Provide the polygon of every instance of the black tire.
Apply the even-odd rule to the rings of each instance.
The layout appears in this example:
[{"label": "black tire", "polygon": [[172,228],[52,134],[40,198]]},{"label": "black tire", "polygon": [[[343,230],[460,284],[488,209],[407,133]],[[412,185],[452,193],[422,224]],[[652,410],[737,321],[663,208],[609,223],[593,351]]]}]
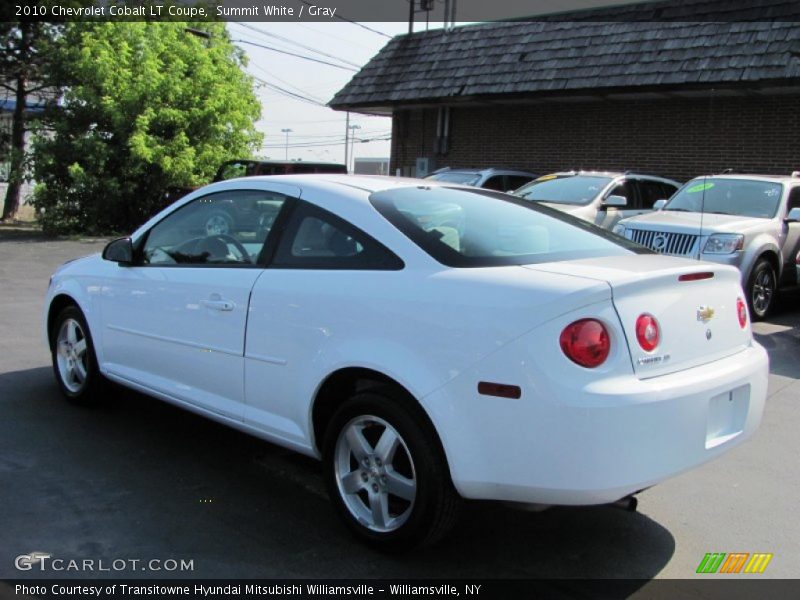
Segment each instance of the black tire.
[{"label": "black tire", "polygon": [[206,236],[223,235],[229,235],[233,233],[234,225],[233,217],[223,210],[212,210],[203,218],[203,230]]},{"label": "black tire", "polygon": [[[356,537],[379,550],[388,551],[401,551],[436,542],[450,530],[457,520],[461,500],[453,486],[442,448],[434,429],[420,407],[387,387],[356,394],[341,405],[332,418],[326,430],[323,446],[323,456],[326,484],[330,498],[346,525]],[[380,421],[389,425],[400,438],[397,448],[384,468],[384,472],[391,477],[401,476],[415,483],[415,491],[411,502],[387,491],[387,526],[394,517],[398,525],[378,531],[371,502],[377,496],[381,479],[378,451],[370,456],[379,466],[368,466],[355,460],[355,454],[348,454],[345,430],[367,423],[360,431],[375,451],[378,440],[386,430]],[[347,494],[342,490],[342,469],[336,470],[346,453],[350,475],[359,475],[352,480],[364,486],[357,492]],[[383,475],[382,489],[390,490],[393,484]],[[365,511],[371,515],[359,518],[357,513]]]},{"label": "black tire", "polygon": [[777,292],[777,277],[774,268],[768,260],[764,259],[759,259],[756,263],[750,275],[747,285],[747,299],[752,321],[758,321],[767,317],[775,304]]},{"label": "black tire", "polygon": [[[64,397],[74,404],[86,406],[99,404],[103,398],[103,378],[98,369],[96,356],[90,331],[84,315],[76,305],[64,307],[56,318],[50,333],[51,345],[51,358],[56,381]],[[69,328],[75,326],[75,344],[66,339],[67,345],[59,344],[63,332],[69,338]],[[84,373],[84,378],[79,377],[77,373]],[[70,371],[70,364],[74,365]]]}]

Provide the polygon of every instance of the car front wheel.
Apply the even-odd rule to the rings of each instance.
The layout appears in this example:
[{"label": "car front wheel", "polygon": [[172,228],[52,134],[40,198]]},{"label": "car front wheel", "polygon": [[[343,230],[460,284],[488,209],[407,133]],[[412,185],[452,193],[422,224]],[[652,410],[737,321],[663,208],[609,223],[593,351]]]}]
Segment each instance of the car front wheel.
[{"label": "car front wheel", "polygon": [[101,397],[101,376],[97,367],[97,362],[91,335],[84,316],[77,306],[68,306],[59,313],[52,330],[52,361],[56,380],[63,395],[73,403],[85,405],[97,403]]},{"label": "car front wheel", "polygon": [[775,270],[767,260],[761,259],[756,264],[751,274],[748,284],[748,298],[749,306],[753,320],[762,320],[768,315],[774,304],[775,298],[777,291],[777,280]]},{"label": "car front wheel", "polygon": [[442,537],[454,524],[460,499],[453,486],[440,444],[427,418],[419,407],[379,392],[363,392],[347,400],[334,415],[326,433],[323,450],[328,492],[349,529],[365,542],[384,550],[402,550],[434,542]]}]

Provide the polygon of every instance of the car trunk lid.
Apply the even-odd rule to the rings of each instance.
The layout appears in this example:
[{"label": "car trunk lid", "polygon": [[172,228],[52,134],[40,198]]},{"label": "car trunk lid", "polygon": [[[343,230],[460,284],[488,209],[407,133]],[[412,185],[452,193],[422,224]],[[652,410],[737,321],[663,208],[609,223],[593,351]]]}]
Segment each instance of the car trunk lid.
[{"label": "car trunk lid", "polygon": [[[743,328],[738,324],[737,299],[745,297],[741,290],[739,271],[730,267],[663,256],[641,256],[595,258],[525,266],[529,269],[583,277],[607,282],[612,291],[612,300],[622,324],[635,373],[643,379],[705,364],[736,353],[748,346],[752,338],[749,323]],[[652,352],[645,351],[637,341],[636,324],[639,316],[646,313],[658,320],[661,340]]]}]

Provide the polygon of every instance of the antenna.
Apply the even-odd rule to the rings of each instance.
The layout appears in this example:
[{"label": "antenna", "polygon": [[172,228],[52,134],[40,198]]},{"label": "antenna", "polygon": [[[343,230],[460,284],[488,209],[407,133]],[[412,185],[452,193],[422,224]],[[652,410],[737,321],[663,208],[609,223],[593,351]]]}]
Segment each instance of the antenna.
[{"label": "antenna", "polygon": [[701,215],[700,220],[700,228],[698,240],[698,247],[696,259],[700,260],[701,255],[702,251],[703,233],[704,205],[707,186],[707,176],[703,176],[703,182],[700,211]]}]

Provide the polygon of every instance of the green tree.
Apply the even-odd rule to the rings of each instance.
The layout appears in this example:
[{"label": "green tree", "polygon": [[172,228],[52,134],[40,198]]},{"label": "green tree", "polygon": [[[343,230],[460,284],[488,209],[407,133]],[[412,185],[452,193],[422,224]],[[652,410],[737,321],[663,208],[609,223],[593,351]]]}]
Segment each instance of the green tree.
[{"label": "green tree", "polygon": [[[194,186],[208,182],[221,162],[234,157],[247,156],[260,144],[261,136],[253,125],[260,115],[260,104],[254,92],[251,78],[243,71],[244,55],[231,43],[223,23],[70,23],[60,41],[59,64],[55,72],[66,85],[63,105],[49,112],[34,140],[35,204],[44,230],[53,233],[130,231],[161,207],[167,186]],[[187,34],[187,26],[209,32],[208,40]]]},{"label": "green tree", "polygon": [[19,208],[21,187],[25,178],[26,150],[26,136],[30,115],[26,108],[31,95],[47,94],[50,84],[47,80],[47,76],[52,70],[51,58],[53,57],[52,46],[58,30],[58,25],[40,22],[22,22],[2,21],[0,25],[0,88],[13,98],[15,105],[12,112],[10,137],[0,140],[3,152],[8,147],[8,154],[0,158],[8,164],[8,184],[0,219],[4,220],[13,218]]}]

